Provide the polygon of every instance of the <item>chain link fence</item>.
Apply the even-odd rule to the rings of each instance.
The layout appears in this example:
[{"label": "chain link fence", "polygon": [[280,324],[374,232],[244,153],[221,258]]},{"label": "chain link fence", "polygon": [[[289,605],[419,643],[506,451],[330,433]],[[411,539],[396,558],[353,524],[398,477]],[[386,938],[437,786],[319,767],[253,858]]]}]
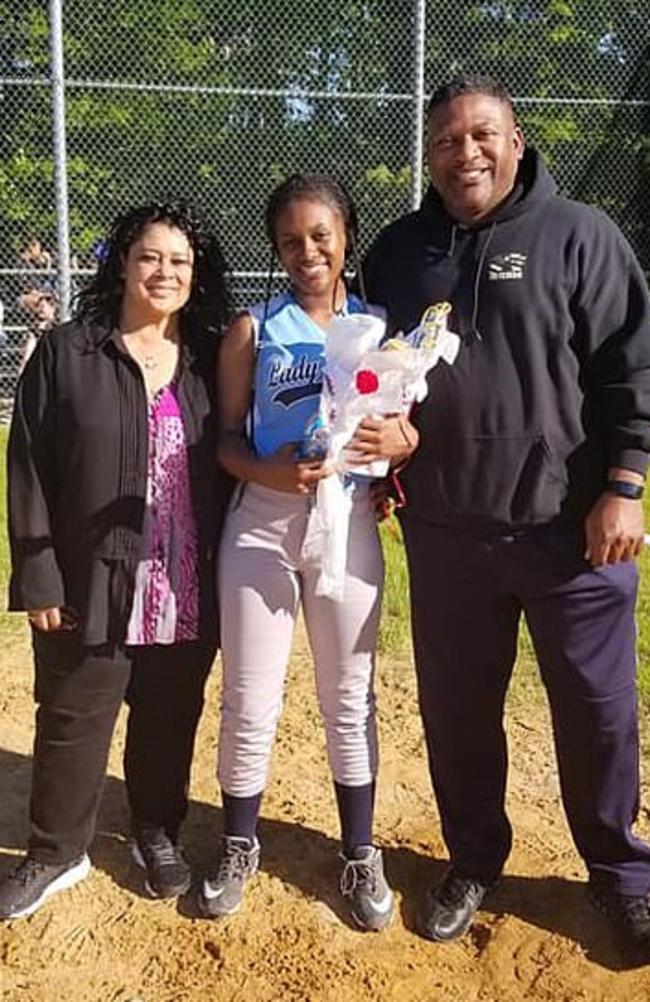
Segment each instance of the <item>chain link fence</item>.
[{"label": "chain link fence", "polygon": [[480,70],[500,77],[511,90],[528,140],[544,151],[563,193],[602,206],[621,226],[650,272],[650,0],[519,0],[475,3],[451,0],[245,0],[65,0],[0,0],[0,298],[1,304],[0,397],[10,402],[24,353],[71,287],[73,293],[95,266],[107,224],[120,209],[151,198],[188,197],[198,203],[220,232],[233,273],[236,299],[241,304],[260,297],[269,257],[262,226],[265,197],[276,182],[296,169],[329,172],[347,184],[358,204],[365,247],[381,226],[418,203],[426,175],[422,170],[422,113],[429,90],[461,70]]}]

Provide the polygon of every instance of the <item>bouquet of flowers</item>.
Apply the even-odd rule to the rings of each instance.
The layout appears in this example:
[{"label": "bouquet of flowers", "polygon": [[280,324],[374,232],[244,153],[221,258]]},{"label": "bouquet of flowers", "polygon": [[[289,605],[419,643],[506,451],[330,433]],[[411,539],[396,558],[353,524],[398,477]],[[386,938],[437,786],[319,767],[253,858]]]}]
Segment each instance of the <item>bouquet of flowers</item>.
[{"label": "bouquet of flowers", "polygon": [[427,308],[418,327],[410,335],[391,338],[380,346],[384,323],[377,318],[364,315],[335,318],[329,326],[325,343],[325,362],[321,414],[323,425],[329,428],[330,440],[329,454],[340,471],[373,477],[384,477],[388,469],[388,462],[382,460],[365,467],[347,465],[344,450],[360,420],[366,416],[380,417],[392,414],[407,413],[414,402],[423,400],[427,393],[426,375],[442,357],[450,365],[455,360],[460,342],[457,335],[448,330],[447,319],[452,307],[444,301]]},{"label": "bouquet of flowers", "polygon": [[326,331],[323,387],[319,414],[306,433],[302,449],[303,455],[326,455],[333,463],[335,473],[319,482],[316,504],[321,533],[314,541],[321,564],[318,592],[338,600],[342,598],[351,498],[347,474],[377,478],[388,472],[388,461],[377,461],[364,466],[347,464],[345,449],[361,419],[408,412],[413,403],[423,400],[427,393],[426,375],[441,358],[451,365],[458,354],[460,339],[447,328],[447,320],[452,307],[447,303],[437,303],[427,308],[418,327],[407,335],[398,336],[380,344],[385,332],[384,321],[367,313],[335,318]]}]

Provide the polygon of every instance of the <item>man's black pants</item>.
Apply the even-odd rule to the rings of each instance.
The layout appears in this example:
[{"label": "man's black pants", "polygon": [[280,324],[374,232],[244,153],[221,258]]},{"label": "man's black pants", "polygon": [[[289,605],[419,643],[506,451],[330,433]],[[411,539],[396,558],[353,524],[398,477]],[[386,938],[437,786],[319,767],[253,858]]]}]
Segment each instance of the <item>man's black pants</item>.
[{"label": "man's black pants", "polygon": [[213,645],[196,642],[165,646],[83,648],[75,632],[34,633],[37,708],[30,815],[29,853],[47,863],[69,862],[84,852],[92,840],[114,725],[121,703],[125,698],[129,706],[124,765],[128,798],[132,816],[137,823],[161,826],[174,838],[187,811],[189,778],[195,735],[203,705],[203,688],[216,651]]},{"label": "man's black pants", "polygon": [[518,626],[522,610],[526,617],[550,703],[563,801],[573,838],[592,878],[623,894],[644,894],[650,887],[650,847],[630,832],[639,807],[639,779],[634,612],[638,580],[635,564],[625,563],[594,569],[583,559],[580,537],[543,527],[507,537],[487,539],[424,524],[407,515],[403,521],[409,563],[415,653],[421,712],[425,729],[431,774],[451,861],[463,874],[491,880],[500,873],[511,847],[511,828],[504,809],[507,752],[503,723],[504,700],[516,655]]}]

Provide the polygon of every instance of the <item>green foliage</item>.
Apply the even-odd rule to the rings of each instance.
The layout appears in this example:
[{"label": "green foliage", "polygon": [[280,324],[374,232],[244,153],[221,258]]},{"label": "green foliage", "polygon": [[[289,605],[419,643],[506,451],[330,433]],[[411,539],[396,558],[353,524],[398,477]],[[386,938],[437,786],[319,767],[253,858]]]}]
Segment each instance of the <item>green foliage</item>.
[{"label": "green foliage", "polygon": [[[145,0],[139,5],[126,0],[66,0],[64,22],[71,240],[72,248],[85,253],[113,215],[128,205],[153,197],[189,196],[212,212],[226,238],[230,258],[241,267],[264,267],[266,256],[261,223],[263,203],[273,182],[298,169],[331,171],[352,186],[370,215],[376,207],[382,221],[402,210],[408,186],[409,105],[383,107],[382,101],[346,103],[336,97],[359,89],[378,93],[404,90],[411,70],[403,58],[404,46],[388,45],[388,38],[409,42],[410,12],[405,4],[389,0],[394,12],[387,23],[380,5],[344,1],[299,2],[288,27],[286,0],[271,0],[262,6],[245,0],[216,5],[208,0]],[[0,228],[5,231],[4,254],[9,257],[32,231],[54,244],[50,93],[48,88],[12,87],[4,106],[8,113],[4,145],[0,137]],[[15,76],[18,65],[30,73],[43,72],[47,64],[47,21],[44,0],[20,0],[23,17],[8,17],[5,49],[0,51],[0,72]],[[362,175],[364,170],[383,163],[402,181],[392,187]],[[31,162],[32,178],[20,172],[15,153]],[[296,96],[257,96],[262,87]],[[202,92],[174,92],[164,87],[198,86]],[[306,89],[324,94],[322,99],[300,97]],[[132,90],[111,87],[117,80],[132,85]],[[227,87],[240,89],[236,95],[222,92]],[[83,83],[92,80],[110,85],[103,87]],[[10,14],[15,4],[0,4]]]},{"label": "green foliage", "polygon": [[632,3],[627,0],[510,0],[460,4],[428,4],[427,79],[432,87],[458,70],[488,72],[502,79],[515,97],[517,109],[528,141],[539,147],[550,164],[563,194],[604,207],[617,221],[631,241],[646,270],[650,272],[650,248],[646,233],[650,220],[650,169],[647,156],[640,154],[650,135],[650,106],[616,105],[616,101],[650,101],[650,83],[647,41],[650,36],[650,0]]},{"label": "green foliage", "polygon": [[373,212],[381,227],[386,225],[397,217],[403,210],[409,196],[412,172],[410,166],[405,166],[398,170],[392,170],[387,164],[382,162],[375,167],[367,168],[354,188],[354,196],[361,218],[368,218]]},{"label": "green foliage", "polygon": [[[289,20],[286,0],[233,0],[217,5],[208,0],[94,0],[65,0],[64,17],[69,178],[72,247],[83,254],[104,230],[109,219],[125,206],[152,196],[190,195],[212,213],[226,237],[229,258],[240,268],[264,267],[266,254],[261,227],[262,204],[272,184],[296,169],[328,170],[348,183],[359,203],[366,242],[389,219],[408,209],[410,199],[412,103],[389,98],[412,92],[413,7],[398,0],[370,3],[351,0],[296,0]],[[646,41],[650,24],[650,0],[510,0],[458,3],[454,0],[427,2],[426,79],[429,90],[459,69],[483,69],[503,78],[516,96],[528,98],[648,98]],[[649,174],[647,113],[619,113],[615,106],[541,105],[521,100],[520,113],[527,132],[553,164],[564,192],[608,206],[642,249],[644,214],[638,208]],[[3,129],[0,135],[0,225],[4,258],[9,258],[30,232],[55,243],[50,88],[14,85],[3,87]],[[46,76],[48,69],[47,4],[42,0],[0,0],[0,73],[9,77]],[[155,90],[169,86],[200,86],[200,93]],[[376,100],[345,100],[347,94],[376,94]],[[121,89],[111,86],[119,81],[155,89]],[[260,96],[260,90],[287,91],[289,96]]]},{"label": "green foliage", "polygon": [[385,563],[385,580],[379,640],[379,651],[386,656],[392,655],[401,658],[409,658],[411,654],[410,609],[408,577],[403,540],[397,520],[394,515],[389,521],[381,524],[380,531]]}]

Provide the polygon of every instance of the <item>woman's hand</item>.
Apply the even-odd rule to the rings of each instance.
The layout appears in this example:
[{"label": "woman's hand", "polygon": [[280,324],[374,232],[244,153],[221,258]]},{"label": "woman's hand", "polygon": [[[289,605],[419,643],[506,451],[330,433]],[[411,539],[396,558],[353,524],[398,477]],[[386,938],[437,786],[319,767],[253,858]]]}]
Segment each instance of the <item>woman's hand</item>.
[{"label": "woman's hand", "polygon": [[68,609],[61,607],[51,607],[42,609],[31,609],[27,611],[27,617],[30,624],[34,629],[44,632],[50,632],[74,630],[77,626],[77,620],[75,615]]},{"label": "woman's hand", "polygon": [[306,495],[314,493],[320,480],[328,476],[332,471],[331,465],[327,460],[297,459],[296,454],[297,445],[292,442],[282,447],[274,454],[258,461],[255,480],[265,486],[281,491]]},{"label": "woman's hand", "polygon": [[378,460],[388,460],[392,466],[401,465],[408,460],[419,444],[419,432],[404,414],[378,418],[367,417],[360,421],[351,440],[345,450],[346,461],[351,465],[361,465]]}]

